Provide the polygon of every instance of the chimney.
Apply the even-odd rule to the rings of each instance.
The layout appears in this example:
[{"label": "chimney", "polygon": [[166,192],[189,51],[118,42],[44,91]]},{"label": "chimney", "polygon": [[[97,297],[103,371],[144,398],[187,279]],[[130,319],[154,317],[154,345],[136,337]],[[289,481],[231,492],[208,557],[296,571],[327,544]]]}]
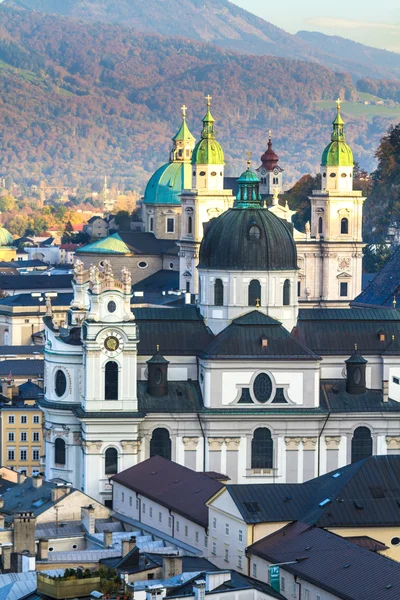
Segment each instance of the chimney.
[{"label": "chimney", "polygon": [[35,488],[39,488],[41,487],[43,482],[43,478],[41,475],[37,475],[37,476],[32,477],[32,487]]},{"label": "chimney", "polygon": [[67,485],[56,485],[56,487],[52,488],[51,492],[52,496],[52,502],[55,502],[62,498],[70,493],[71,489],[71,487]]},{"label": "chimney", "polygon": [[11,569],[11,555],[12,545],[4,545],[3,543],[2,548],[2,563],[3,571],[6,571]]},{"label": "chimney", "polygon": [[6,382],[8,381],[3,381],[2,384],[2,395],[9,399],[10,401],[12,398],[12,386],[11,386]]},{"label": "chimney", "polygon": [[205,580],[196,580],[193,584],[193,588],[194,600],[204,600],[205,596],[206,582]]},{"label": "chimney", "polygon": [[13,398],[19,395],[19,387],[17,386],[11,386],[11,397]]},{"label": "chimney", "polygon": [[47,538],[41,538],[39,539],[38,552],[38,560],[48,560],[48,552],[49,542]]},{"label": "chimney", "polygon": [[382,382],[383,394],[383,402],[388,402],[389,394],[389,383],[387,380],[383,380]]},{"label": "chimney", "polygon": [[17,478],[17,480],[18,484],[22,484],[27,478],[25,474],[21,473],[18,473]]},{"label": "chimney", "polygon": [[136,545],[136,537],[132,536],[130,539],[122,541],[122,557],[125,557]]},{"label": "chimney", "polygon": [[35,556],[36,552],[35,534],[36,518],[32,512],[22,512],[13,518],[14,529],[13,530],[13,553],[24,553],[28,552],[31,556]]},{"label": "chimney", "polygon": [[4,529],[5,523],[5,518],[3,514],[0,514],[0,529]]},{"label": "chimney", "polygon": [[95,509],[91,504],[86,507],[81,507],[81,521],[86,530],[90,534],[95,534]]},{"label": "chimney", "polygon": [[175,576],[182,574],[183,570],[182,565],[182,557],[178,556],[163,556],[163,579],[169,579]]},{"label": "chimney", "polygon": [[106,548],[106,549],[112,546],[113,540],[113,536],[111,531],[104,530],[106,531],[103,532],[104,540],[104,548]]}]

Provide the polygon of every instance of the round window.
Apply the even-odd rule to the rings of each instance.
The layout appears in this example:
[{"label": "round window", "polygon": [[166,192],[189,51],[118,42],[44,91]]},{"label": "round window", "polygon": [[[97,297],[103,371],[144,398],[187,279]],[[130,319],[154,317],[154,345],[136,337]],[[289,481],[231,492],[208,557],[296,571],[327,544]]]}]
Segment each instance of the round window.
[{"label": "round window", "polygon": [[55,380],[55,391],[58,397],[60,397],[64,395],[66,390],[67,382],[65,374],[60,368],[56,373]]},{"label": "round window", "polygon": [[155,381],[156,385],[160,385],[162,381],[162,372],[160,368],[157,368],[157,369],[155,373]]},{"label": "round window", "polygon": [[396,546],[400,544],[400,538],[398,537],[393,537],[391,540],[391,544]]},{"label": "round window", "polygon": [[109,313],[114,313],[116,310],[116,305],[115,301],[109,301],[107,307]]},{"label": "round window", "polygon": [[138,267],[142,269],[147,268],[148,264],[144,261],[142,261],[138,263]]},{"label": "round window", "polygon": [[217,174],[214,170],[212,173],[211,171],[211,176],[216,176]]},{"label": "round window", "polygon": [[72,549],[77,549],[77,544],[73,544],[72,547]]},{"label": "round window", "polygon": [[199,176],[205,176],[206,174],[206,172],[205,171],[201,171],[199,174],[201,175]]},{"label": "round window", "polygon": [[174,263],[170,263],[169,266],[170,269],[173,269],[174,267]]},{"label": "round window", "polygon": [[330,177],[332,178],[336,177],[336,173],[330,173]]},{"label": "round window", "polygon": [[326,177],[326,173],[324,171],[323,175],[324,179]]},{"label": "round window", "polygon": [[346,178],[347,176],[347,174],[346,173],[342,173],[341,176],[342,178]]},{"label": "round window", "polygon": [[253,386],[253,392],[255,397],[257,401],[262,403],[266,402],[270,399],[272,392],[272,382],[269,376],[265,373],[261,373],[255,378]]},{"label": "round window", "polygon": [[261,232],[258,226],[254,225],[249,229],[249,239],[252,240],[259,240],[261,236]]},{"label": "round window", "polygon": [[48,550],[50,552],[51,552],[55,549],[53,547],[49,547]]},{"label": "round window", "polygon": [[359,367],[357,367],[354,371],[353,378],[354,382],[356,385],[360,384],[361,380],[361,371]]}]

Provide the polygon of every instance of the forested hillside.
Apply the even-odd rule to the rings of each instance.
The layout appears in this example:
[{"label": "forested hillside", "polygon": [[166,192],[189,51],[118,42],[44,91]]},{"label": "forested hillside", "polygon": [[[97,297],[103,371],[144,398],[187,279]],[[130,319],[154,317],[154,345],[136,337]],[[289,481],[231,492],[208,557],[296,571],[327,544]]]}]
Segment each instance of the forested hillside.
[{"label": "forested hillside", "polygon": [[[318,166],[322,149],[330,138],[332,110],[315,110],[314,102],[340,96],[350,98],[356,94],[350,76],[333,72],[316,64],[269,57],[240,55],[197,42],[138,33],[118,26],[86,23],[0,6],[0,107],[2,118],[1,175],[10,175],[18,181],[36,181],[42,177],[73,182],[97,180],[105,173],[137,189],[142,188],[151,172],[168,157],[171,137],[179,125],[181,103],[187,104],[189,124],[194,135],[198,138],[204,111],[204,95],[209,92],[213,97],[212,109],[216,122],[217,135],[226,150],[227,174],[238,174],[245,165],[245,152],[252,151],[256,161],[265,148],[268,129],[272,129],[287,181],[295,182],[304,172],[313,172]],[[348,138],[361,165],[369,169],[373,166],[373,150],[390,122],[387,118],[368,119],[362,117],[348,119]]]},{"label": "forested hillside", "polygon": [[[315,61],[335,70],[344,70],[352,74],[354,78],[366,77],[400,79],[400,54],[372,48],[346,40],[339,44],[336,37],[308,32],[292,35],[255,15],[226,0],[13,0],[4,0],[5,4],[17,6],[52,14],[57,14],[87,21],[113,23],[129,27],[142,32],[152,32],[167,36],[182,36],[186,38],[211,43],[243,53],[275,56]],[[271,2],[269,6],[272,21],[274,17],[274,7]]]}]

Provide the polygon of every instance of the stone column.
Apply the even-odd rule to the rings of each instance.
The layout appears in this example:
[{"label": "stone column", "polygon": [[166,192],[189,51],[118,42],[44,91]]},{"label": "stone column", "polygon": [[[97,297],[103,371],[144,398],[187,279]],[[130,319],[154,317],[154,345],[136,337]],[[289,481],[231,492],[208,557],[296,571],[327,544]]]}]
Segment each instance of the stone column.
[{"label": "stone column", "polygon": [[386,436],[387,451],[387,455],[400,454],[400,437],[398,436]]},{"label": "stone column", "polygon": [[199,437],[183,437],[182,439],[184,447],[184,462],[185,466],[193,470],[196,470],[196,461],[197,447],[199,443]]},{"label": "stone column", "polygon": [[315,453],[317,442],[317,437],[302,437],[303,449],[303,481],[307,481],[315,477]]},{"label": "stone column", "polygon": [[298,452],[301,438],[285,437],[286,453],[286,483],[298,483],[299,479],[298,469],[299,467],[299,456]]},{"label": "stone column", "polygon": [[208,470],[210,471],[221,472],[221,458],[222,446],[224,442],[224,438],[208,438],[209,454],[209,465]]},{"label": "stone column", "polygon": [[230,483],[235,484],[238,480],[238,465],[239,449],[241,438],[225,438],[226,450],[226,475],[231,479]]},{"label": "stone column", "polygon": [[325,436],[326,454],[326,472],[332,471],[338,468],[339,448],[340,442],[341,440],[341,436]]}]

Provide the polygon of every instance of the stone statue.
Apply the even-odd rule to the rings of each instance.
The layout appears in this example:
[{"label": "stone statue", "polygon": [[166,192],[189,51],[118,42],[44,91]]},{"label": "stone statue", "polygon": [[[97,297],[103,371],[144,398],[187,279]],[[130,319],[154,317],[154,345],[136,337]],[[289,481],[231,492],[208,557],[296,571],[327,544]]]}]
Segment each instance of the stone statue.
[{"label": "stone statue", "polygon": [[100,282],[99,271],[98,267],[92,264],[91,266],[90,264],[89,273],[90,281],[94,284],[96,284]]},{"label": "stone statue", "polygon": [[53,315],[51,300],[51,298],[50,296],[46,296],[45,305],[46,303],[46,311],[45,316],[48,317],[52,317]]},{"label": "stone statue", "polygon": [[108,260],[104,260],[103,263],[103,271],[105,276],[112,278],[113,276],[113,272],[111,262]]},{"label": "stone statue", "polygon": [[84,271],[84,265],[82,261],[78,259],[76,259],[74,266],[74,274],[75,276],[80,275],[82,275]]},{"label": "stone statue", "polygon": [[278,204],[279,200],[279,194],[280,190],[279,187],[275,187],[273,191],[273,203],[274,205]]},{"label": "stone statue", "polygon": [[308,220],[305,225],[305,232],[308,236],[310,233],[310,223]]},{"label": "stone statue", "polygon": [[132,279],[130,271],[125,267],[124,266],[121,272],[121,280],[123,284],[127,286],[131,286],[132,282]]}]

